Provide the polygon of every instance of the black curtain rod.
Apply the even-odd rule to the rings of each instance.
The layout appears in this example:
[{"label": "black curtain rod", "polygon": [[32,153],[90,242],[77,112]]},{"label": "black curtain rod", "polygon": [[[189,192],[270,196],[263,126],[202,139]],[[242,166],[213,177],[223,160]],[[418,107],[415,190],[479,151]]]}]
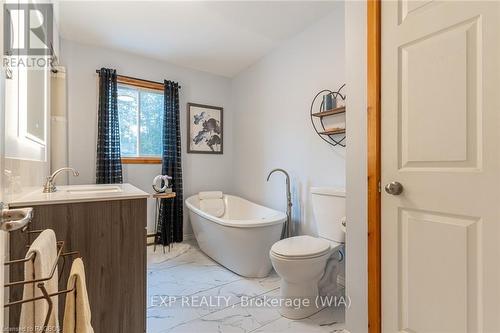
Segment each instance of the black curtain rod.
[{"label": "black curtain rod", "polygon": [[[117,75],[125,78],[137,80],[147,82],[156,84],[160,84],[162,85],[165,83],[159,82],[148,80],[142,79],[129,76],[128,76],[117,74]],[[100,74],[100,70],[96,70],[96,73],[99,74]],[[181,89],[181,87],[179,84],[179,89]]]}]

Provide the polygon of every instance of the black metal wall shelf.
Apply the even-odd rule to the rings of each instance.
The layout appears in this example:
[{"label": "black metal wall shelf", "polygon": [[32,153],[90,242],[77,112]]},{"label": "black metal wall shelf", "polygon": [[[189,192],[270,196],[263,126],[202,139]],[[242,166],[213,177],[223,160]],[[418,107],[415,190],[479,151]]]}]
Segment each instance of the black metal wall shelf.
[{"label": "black metal wall shelf", "polygon": [[324,118],[327,117],[340,115],[346,113],[346,107],[343,105],[337,107],[326,111],[322,100],[319,106],[319,111],[314,112],[316,100],[325,94],[332,94],[337,101],[341,100],[343,103],[345,100],[347,95],[342,95],[341,90],[345,87],[345,83],[336,91],[334,91],[327,89],[322,90],[316,94],[311,104],[310,113],[311,124],[316,132],[324,141],[333,146],[337,146],[345,147],[346,132],[346,128],[326,128]]}]

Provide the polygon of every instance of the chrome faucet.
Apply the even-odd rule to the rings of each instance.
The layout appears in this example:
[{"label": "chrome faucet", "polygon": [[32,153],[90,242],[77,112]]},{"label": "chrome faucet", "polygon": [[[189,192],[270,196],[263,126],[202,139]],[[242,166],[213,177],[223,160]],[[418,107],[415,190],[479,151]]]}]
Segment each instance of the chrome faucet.
[{"label": "chrome faucet", "polygon": [[288,173],[284,169],[278,168],[277,169],[273,169],[268,175],[267,177],[267,181],[269,181],[271,176],[274,172],[280,172],[284,174],[286,178],[286,186],[287,206],[287,210],[286,214],[287,216],[287,220],[283,228],[281,238],[288,238],[292,236],[291,229],[291,218],[292,202],[291,198],[290,181],[290,177]]},{"label": "chrome faucet", "polygon": [[46,181],[43,188],[43,193],[52,193],[57,191],[57,189],[54,182],[57,175],[63,171],[71,171],[75,177],[79,176],[79,172],[73,168],[68,167],[64,167],[55,171],[52,175],[47,177]]}]

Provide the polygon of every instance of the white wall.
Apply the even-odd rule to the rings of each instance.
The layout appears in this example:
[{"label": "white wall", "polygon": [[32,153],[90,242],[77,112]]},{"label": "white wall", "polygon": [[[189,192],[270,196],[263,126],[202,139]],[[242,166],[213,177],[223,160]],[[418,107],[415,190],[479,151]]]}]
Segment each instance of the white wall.
[{"label": "white wall", "polygon": [[294,211],[294,224],[296,233],[316,235],[316,230],[312,222],[309,188],[313,186],[345,186],[345,148],[331,146],[323,141],[315,132],[311,125],[309,112],[311,102],[316,93],[323,89],[337,89],[345,82],[344,19],[344,4],[339,2],[336,9],[324,19],[287,41],[261,60],[234,78],[232,88],[234,116],[234,189],[236,194],[277,209],[285,211],[285,180],[280,174],[274,174],[270,183],[265,182],[269,170],[279,167],[286,169],[290,174],[292,179]]},{"label": "white wall", "polygon": [[[223,77],[178,67],[168,63],[109,49],[80,44],[62,39],[61,44],[61,62],[67,69],[68,94],[69,148],[69,165],[80,171],[80,178],[70,178],[70,183],[77,184],[95,183],[96,122],[97,116],[97,80],[96,69],[107,67],[116,69],[119,74],[163,82],[164,79],[178,81],[182,87],[180,97],[181,129],[186,129],[186,102],[193,102],[224,107],[224,155],[186,154],[186,132],[182,130],[182,152],[184,193],[185,197],[202,190],[219,189],[229,193],[231,189],[232,161],[232,111],[230,107],[230,81]],[[151,184],[154,176],[161,173],[161,165],[124,165],[124,182],[129,182],[147,192],[152,192]],[[154,211],[154,202],[150,200],[148,228],[152,230],[153,222],[151,218]],[[190,233],[190,227],[186,222],[185,234]]]},{"label": "white wall", "polygon": [[348,129],[346,162],[347,166],[346,184],[347,192],[347,218],[348,224],[346,242],[347,263],[346,270],[347,282],[346,289],[351,301],[351,308],[346,313],[346,327],[350,332],[357,333],[367,332],[368,325],[367,318],[368,314],[367,305],[367,116],[367,106],[366,97],[367,93],[366,62],[366,16],[366,3],[358,1],[347,1],[345,7],[346,37],[346,78],[348,90],[347,109],[347,125]]}]

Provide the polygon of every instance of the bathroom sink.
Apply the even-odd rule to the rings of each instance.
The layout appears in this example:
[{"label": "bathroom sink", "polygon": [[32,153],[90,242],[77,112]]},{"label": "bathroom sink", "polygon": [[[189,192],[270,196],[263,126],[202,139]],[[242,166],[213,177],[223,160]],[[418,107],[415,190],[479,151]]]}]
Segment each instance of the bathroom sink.
[{"label": "bathroom sink", "polygon": [[68,194],[82,195],[97,194],[114,193],[118,193],[123,192],[121,188],[117,186],[76,186],[74,187],[68,187],[64,189]]},{"label": "bathroom sink", "polygon": [[41,205],[67,203],[105,201],[114,200],[122,200],[148,198],[149,194],[137,188],[130,184],[106,184],[66,185],[57,186],[56,191],[51,193],[43,193],[42,188],[32,188],[13,196],[9,202],[9,207],[21,207]]}]

